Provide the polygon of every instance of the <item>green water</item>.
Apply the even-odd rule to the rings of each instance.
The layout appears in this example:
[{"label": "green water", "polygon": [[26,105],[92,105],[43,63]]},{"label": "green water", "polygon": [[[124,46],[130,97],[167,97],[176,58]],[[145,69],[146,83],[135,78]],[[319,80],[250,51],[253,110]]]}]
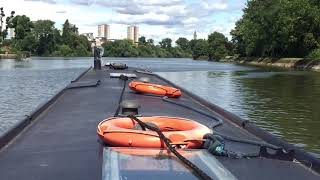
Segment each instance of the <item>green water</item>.
[{"label": "green water", "polygon": [[232,112],[245,119],[253,121],[259,126],[278,136],[283,138],[292,143],[311,151],[319,153],[320,151],[320,73],[312,72],[290,71],[275,69],[267,69],[259,68],[252,70],[222,70],[206,72],[180,72],[178,76],[176,73],[159,73],[163,76],[186,88],[212,102]]},{"label": "green water", "polygon": [[[197,94],[205,99],[234,113],[241,117],[255,122],[259,126],[288,141],[303,147],[310,151],[320,153],[320,73],[297,71],[289,71],[281,69],[267,69],[204,61],[194,61],[190,59],[126,58],[106,58],[104,62],[118,62],[125,63],[132,66],[149,69],[158,73],[169,80]],[[66,85],[74,78],[80,74],[83,70],[92,65],[92,58],[33,58],[33,61],[23,62],[11,60],[0,60],[0,135],[22,119],[41,103],[44,102],[60,89]]]}]

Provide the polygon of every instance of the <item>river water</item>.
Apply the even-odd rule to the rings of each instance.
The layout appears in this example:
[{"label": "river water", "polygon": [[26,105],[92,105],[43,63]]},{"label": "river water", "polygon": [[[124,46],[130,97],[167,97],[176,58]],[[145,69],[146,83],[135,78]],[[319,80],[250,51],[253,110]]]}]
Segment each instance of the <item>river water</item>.
[{"label": "river water", "polygon": [[[253,121],[259,126],[288,141],[313,152],[320,153],[320,73],[301,71],[290,71],[281,69],[259,68],[203,61],[195,61],[188,59],[131,59],[109,58],[104,61],[118,62],[122,62],[132,66],[148,69],[158,73],[158,74],[208,100],[232,112],[245,119]],[[44,102],[66,85],[92,64],[92,58],[33,58],[33,60],[28,62],[20,62],[12,60],[0,60],[0,135],[15,124],[20,121],[40,104]]]}]

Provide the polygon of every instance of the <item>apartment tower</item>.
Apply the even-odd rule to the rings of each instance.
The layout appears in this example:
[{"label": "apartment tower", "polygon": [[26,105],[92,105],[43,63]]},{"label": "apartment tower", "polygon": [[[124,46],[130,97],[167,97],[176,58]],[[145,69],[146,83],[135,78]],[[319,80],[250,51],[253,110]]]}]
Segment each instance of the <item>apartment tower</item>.
[{"label": "apartment tower", "polygon": [[104,38],[106,39],[110,39],[110,26],[106,24],[100,24],[102,25],[98,25],[98,37]]},{"label": "apartment tower", "polygon": [[135,43],[139,42],[138,41],[139,35],[139,27],[137,26],[128,26],[127,29],[127,39],[131,40]]}]

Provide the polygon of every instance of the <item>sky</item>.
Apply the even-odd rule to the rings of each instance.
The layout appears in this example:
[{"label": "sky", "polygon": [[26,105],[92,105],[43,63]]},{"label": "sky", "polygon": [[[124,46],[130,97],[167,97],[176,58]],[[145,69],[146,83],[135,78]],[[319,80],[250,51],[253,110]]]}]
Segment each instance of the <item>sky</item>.
[{"label": "sky", "polygon": [[230,39],[230,32],[234,27],[237,20],[241,18],[242,14],[242,10],[245,6],[247,0],[0,0],[0,7],[4,7],[5,14],[9,14],[13,10],[19,15],[25,14],[33,21],[41,19],[49,19],[56,22],[55,26],[60,29],[65,20],[67,19],[78,27],[80,33],[85,33],[92,32],[96,37],[98,24],[110,24],[110,34],[112,39],[121,39],[126,38],[126,27],[129,25],[139,25],[139,35],[148,38],[152,38],[158,41],[164,38],[168,37],[174,40],[180,37],[185,37],[189,39],[193,38],[193,32],[197,31],[198,38],[207,38],[208,34],[217,31],[222,33]]}]

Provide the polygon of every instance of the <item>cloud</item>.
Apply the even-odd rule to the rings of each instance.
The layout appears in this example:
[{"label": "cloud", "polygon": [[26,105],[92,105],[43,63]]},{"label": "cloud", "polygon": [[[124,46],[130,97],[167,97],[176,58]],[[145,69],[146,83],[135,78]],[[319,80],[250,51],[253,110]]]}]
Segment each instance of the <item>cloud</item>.
[{"label": "cloud", "polygon": [[59,10],[61,11],[56,11],[57,14],[65,14],[67,12],[64,10]]},{"label": "cloud", "polygon": [[27,2],[29,1],[32,2],[42,2],[50,4],[56,4],[57,3],[56,0],[23,0]]},{"label": "cloud", "polygon": [[126,36],[126,25],[140,25],[140,34],[150,37],[155,37],[159,39],[166,37],[171,37],[184,36],[192,38],[192,34],[196,29],[200,38],[206,37],[206,34],[215,30],[220,31],[226,35],[229,35],[230,30],[234,27],[234,23],[240,18],[242,14],[241,10],[245,5],[246,0],[9,0],[0,0],[1,4],[11,4],[10,9],[16,10],[17,14],[25,14],[31,17],[32,20],[44,19],[50,19],[57,22],[59,29],[62,23],[67,19],[78,26],[80,32],[97,32],[97,25],[101,23],[111,24],[111,34],[112,38],[122,38]]}]

